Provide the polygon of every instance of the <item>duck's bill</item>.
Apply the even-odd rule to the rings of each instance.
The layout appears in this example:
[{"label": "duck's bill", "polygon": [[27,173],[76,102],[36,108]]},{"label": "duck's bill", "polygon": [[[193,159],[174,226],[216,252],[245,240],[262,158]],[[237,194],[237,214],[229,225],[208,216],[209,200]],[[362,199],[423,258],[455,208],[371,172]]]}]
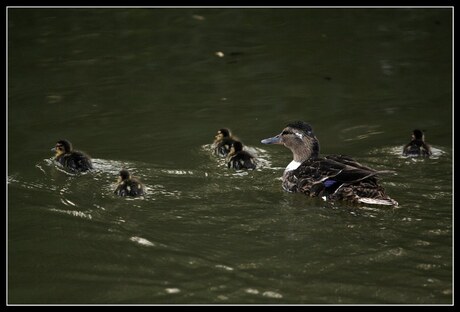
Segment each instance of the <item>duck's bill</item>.
[{"label": "duck's bill", "polygon": [[261,140],[261,143],[266,144],[283,144],[281,143],[281,139],[280,135],[278,135],[274,137]]},{"label": "duck's bill", "polygon": [[52,152],[56,152],[56,148],[55,147],[51,149]]}]

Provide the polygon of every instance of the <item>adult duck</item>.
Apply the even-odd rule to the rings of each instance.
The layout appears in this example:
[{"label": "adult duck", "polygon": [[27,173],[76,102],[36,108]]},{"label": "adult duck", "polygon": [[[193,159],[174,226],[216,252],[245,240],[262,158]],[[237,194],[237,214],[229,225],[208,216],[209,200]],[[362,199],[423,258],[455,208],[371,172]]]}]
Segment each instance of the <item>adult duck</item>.
[{"label": "adult duck", "polygon": [[410,142],[404,146],[403,151],[403,155],[405,156],[418,157],[416,156],[428,157],[432,155],[432,153],[430,145],[425,142],[425,138],[424,134],[421,130],[417,129],[415,129],[412,133]]},{"label": "adult duck", "polygon": [[326,200],[337,201],[341,200],[345,202],[395,206],[399,204],[387,195],[383,187],[378,183],[377,174],[389,172],[387,171],[378,171],[362,165],[351,158],[343,155],[331,155],[319,158],[319,142],[313,132],[312,128],[307,122],[297,121],[287,125],[279,135],[262,140],[262,144],[282,144],[293,152],[293,159],[286,168],[283,174],[282,188],[289,192],[300,192],[312,197],[320,197]]},{"label": "adult duck", "polygon": [[67,140],[60,140],[56,142],[55,147],[50,150],[55,152],[55,160],[66,169],[70,171],[75,173],[80,172],[84,172],[93,169],[93,167],[90,156],[83,152],[82,151],[74,150],[71,142]]}]

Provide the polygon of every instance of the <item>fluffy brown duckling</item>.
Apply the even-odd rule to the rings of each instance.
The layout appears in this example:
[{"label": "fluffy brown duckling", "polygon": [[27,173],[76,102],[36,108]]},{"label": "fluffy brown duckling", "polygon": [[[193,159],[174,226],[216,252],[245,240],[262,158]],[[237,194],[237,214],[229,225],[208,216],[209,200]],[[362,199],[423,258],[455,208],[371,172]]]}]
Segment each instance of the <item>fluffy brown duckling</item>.
[{"label": "fluffy brown duckling", "polygon": [[230,151],[227,157],[227,162],[228,168],[231,168],[239,170],[244,169],[256,169],[255,157],[248,152],[243,150],[243,144],[239,141],[235,141],[231,144]]},{"label": "fluffy brown duckling", "polygon": [[213,143],[214,153],[219,156],[222,157],[226,157],[230,151],[231,145],[235,140],[234,139],[231,134],[230,130],[226,128],[223,128],[218,130]]},{"label": "fluffy brown duckling", "polygon": [[424,134],[421,130],[417,129],[415,129],[412,133],[410,142],[404,146],[403,151],[403,155],[405,156],[409,156],[413,157],[415,156],[430,157],[432,154],[431,147],[425,142],[425,138]]},{"label": "fluffy brown duckling", "polygon": [[118,179],[117,183],[118,183],[116,190],[113,192],[117,195],[122,196],[126,196],[135,197],[144,195],[144,189],[143,185],[138,178],[134,177],[130,174],[128,170],[122,169],[119,173]]},{"label": "fluffy brown duckling", "polygon": [[72,172],[82,172],[87,171],[93,169],[93,167],[90,156],[80,151],[74,150],[72,145],[70,141],[66,140],[60,140],[56,142],[56,146],[50,150],[55,152],[55,160],[66,169]]},{"label": "fluffy brown duckling", "polygon": [[320,197],[326,200],[335,201],[339,200],[356,203],[397,206],[399,204],[387,195],[384,189],[378,182],[377,175],[381,173],[388,173],[388,171],[378,171],[362,165],[351,158],[343,155],[330,155],[323,157],[319,157],[319,142],[313,132],[312,128],[307,122],[297,121],[287,125],[282,132],[274,137],[262,140],[262,144],[282,144],[293,152],[293,159],[284,171],[282,186],[287,192],[300,192],[312,197]]}]

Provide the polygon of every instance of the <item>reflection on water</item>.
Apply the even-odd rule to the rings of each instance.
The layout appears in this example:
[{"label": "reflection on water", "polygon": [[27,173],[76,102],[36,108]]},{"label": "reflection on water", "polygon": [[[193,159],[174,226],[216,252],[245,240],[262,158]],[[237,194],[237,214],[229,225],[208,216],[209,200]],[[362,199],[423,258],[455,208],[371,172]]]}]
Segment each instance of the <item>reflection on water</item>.
[{"label": "reflection on water", "polygon": [[[50,211],[61,213],[69,214],[69,215],[77,217],[84,218],[91,220],[92,218],[91,214],[87,213],[84,213],[80,211],[76,211],[72,210],[68,211],[69,210],[50,209]],[[65,201],[66,200],[62,200],[63,203],[66,204]],[[74,203],[73,206],[75,206]]]},{"label": "reflection on water", "polygon": [[350,141],[366,139],[370,138],[371,136],[380,134],[384,133],[381,129],[379,130],[380,127],[377,125],[356,125],[358,126],[349,127],[351,128],[342,129],[342,135],[341,139],[345,141]]},{"label": "reflection on water", "polygon": [[[15,9],[8,9],[8,303],[200,304],[205,303],[401,304],[452,304],[452,232],[452,13],[450,9],[119,9]],[[345,154],[372,168],[396,172],[379,177],[388,194],[399,202],[399,207],[350,206],[283,192],[280,177],[293,156],[283,147],[265,150],[259,140],[276,134],[282,126],[295,119],[311,123],[320,142],[322,154]],[[245,149],[257,157],[256,170],[229,170],[224,158],[214,156],[211,145],[215,130],[228,126],[244,139]],[[67,138],[93,157],[94,170],[81,174],[67,173],[51,159],[49,148],[59,138]],[[402,149],[412,128],[428,129],[434,157],[427,159],[402,157]],[[124,199],[113,194],[118,173],[124,167],[146,184],[145,197]]]}]

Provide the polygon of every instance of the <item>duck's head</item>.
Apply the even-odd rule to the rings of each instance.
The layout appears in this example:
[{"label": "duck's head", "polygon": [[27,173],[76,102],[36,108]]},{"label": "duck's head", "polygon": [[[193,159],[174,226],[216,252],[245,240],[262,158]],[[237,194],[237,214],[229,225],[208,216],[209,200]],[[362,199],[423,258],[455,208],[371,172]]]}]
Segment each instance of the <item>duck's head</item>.
[{"label": "duck's head", "polygon": [[417,129],[415,129],[414,131],[413,129],[412,137],[411,135],[412,140],[419,140],[424,141],[424,134],[421,130]]},{"label": "duck's head", "polygon": [[233,141],[231,144],[230,150],[228,156],[232,156],[239,152],[243,150],[243,144],[239,141]]},{"label": "duck's head", "polygon": [[301,162],[309,158],[314,158],[318,157],[319,151],[319,143],[313,132],[312,127],[308,123],[301,121],[296,121],[291,123],[290,123],[283,129],[281,133],[273,137],[262,140],[261,143],[266,144],[281,144],[290,149],[293,153],[293,157],[296,162]]},{"label": "duck's head", "polygon": [[57,157],[63,154],[65,154],[71,152],[73,148],[71,142],[67,140],[59,140],[58,142],[57,140],[55,147],[50,150],[56,153],[55,157],[56,156]]},{"label": "duck's head", "polygon": [[123,169],[119,172],[118,181],[119,183],[126,180],[130,178],[130,174],[128,170],[124,169]]},{"label": "duck's head", "polygon": [[226,128],[223,128],[218,130],[216,135],[215,138],[215,142],[219,142],[223,140],[225,138],[230,137],[230,130]]}]

